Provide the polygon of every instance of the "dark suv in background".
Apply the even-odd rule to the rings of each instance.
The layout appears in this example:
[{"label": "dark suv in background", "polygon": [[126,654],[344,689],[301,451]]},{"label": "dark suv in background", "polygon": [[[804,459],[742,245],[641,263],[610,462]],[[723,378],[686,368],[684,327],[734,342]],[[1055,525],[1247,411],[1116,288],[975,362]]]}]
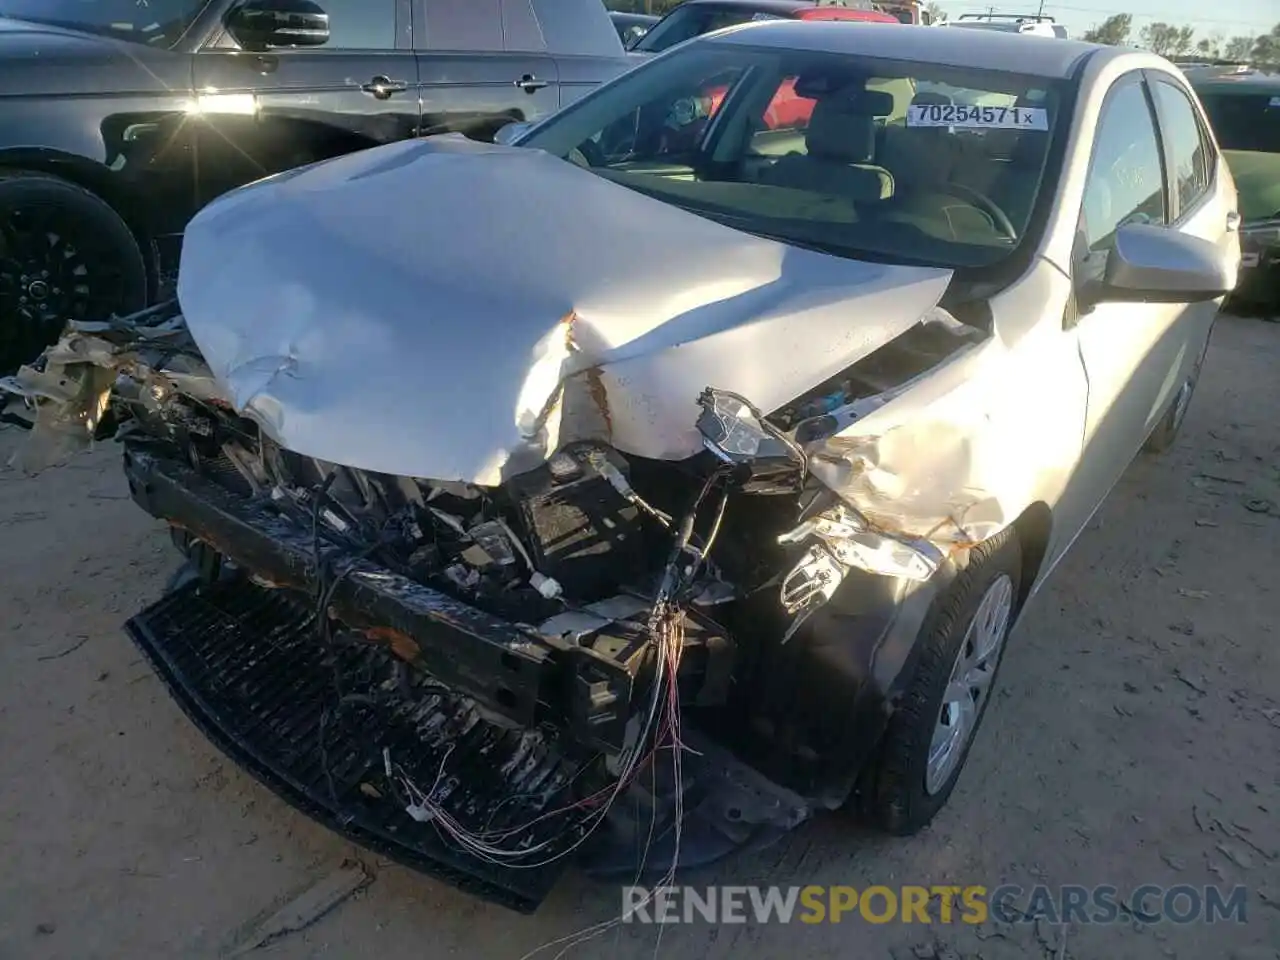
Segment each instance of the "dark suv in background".
[{"label": "dark suv in background", "polygon": [[1239,284],[1232,298],[1238,305],[1280,309],[1280,74],[1240,66],[1224,67],[1207,66],[1185,70],[1201,100],[1236,183],[1241,219],[1242,268]]},{"label": "dark suv in background", "polygon": [[539,118],[627,68],[628,60],[601,0],[96,0],[0,0],[0,373],[36,356],[70,318],[98,318],[139,309],[157,296],[186,222],[204,203],[238,185],[309,162],[400,139],[456,130],[484,140],[509,121]]}]

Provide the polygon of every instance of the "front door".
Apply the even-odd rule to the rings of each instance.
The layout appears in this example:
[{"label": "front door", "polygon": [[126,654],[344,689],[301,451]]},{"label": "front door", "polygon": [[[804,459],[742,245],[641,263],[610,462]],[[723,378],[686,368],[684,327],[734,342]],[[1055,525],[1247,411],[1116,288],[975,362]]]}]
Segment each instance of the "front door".
[{"label": "front door", "polygon": [[201,123],[197,146],[202,203],[237,185],[308,162],[412,137],[418,129],[417,66],[410,42],[408,0],[320,0],[330,18],[330,41],[320,47],[247,51],[225,30],[194,57],[194,80]]},{"label": "front door", "polygon": [[[1182,369],[1187,351],[1187,325],[1180,320],[1188,305],[1103,302],[1067,318],[1076,325],[1078,345],[1088,382],[1088,405],[1080,474],[1073,479],[1069,511],[1081,525],[1111,489],[1144,441],[1170,399],[1178,369]],[[1079,291],[1102,276],[1118,229],[1131,223],[1172,224],[1176,214],[1167,191],[1162,150],[1150,92],[1139,71],[1122,78],[1109,93],[1099,121],[1088,178],[1073,269]]]}]

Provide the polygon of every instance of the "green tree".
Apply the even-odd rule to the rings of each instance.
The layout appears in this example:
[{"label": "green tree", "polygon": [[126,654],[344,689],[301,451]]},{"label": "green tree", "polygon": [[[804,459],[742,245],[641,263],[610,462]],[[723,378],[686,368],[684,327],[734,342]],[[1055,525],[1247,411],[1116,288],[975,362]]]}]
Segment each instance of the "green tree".
[{"label": "green tree", "polygon": [[1140,43],[1156,54],[1162,56],[1175,56],[1184,55],[1191,49],[1194,36],[1194,29],[1190,27],[1180,27],[1162,22],[1154,22],[1144,27],[1140,34]]},{"label": "green tree", "polygon": [[1122,46],[1128,42],[1132,27],[1132,15],[1128,13],[1121,13],[1109,17],[1101,24],[1096,26],[1085,32],[1082,38],[1086,41],[1116,46]]},{"label": "green tree", "polygon": [[1226,43],[1223,54],[1224,59],[1235,61],[1242,61],[1250,58],[1254,49],[1256,38],[1249,36],[1237,36],[1232,38]]},{"label": "green tree", "polygon": [[1180,56],[1185,56],[1191,51],[1194,40],[1194,28],[1187,26],[1179,28],[1176,36],[1174,54]]},{"label": "green tree", "polygon": [[1277,24],[1270,32],[1257,38],[1254,44],[1251,57],[1256,65],[1271,67],[1280,65],[1280,24]]},{"label": "green tree", "polygon": [[1212,37],[1202,38],[1196,45],[1196,52],[1201,56],[1207,59],[1220,59],[1222,55],[1223,38],[1217,34]]}]

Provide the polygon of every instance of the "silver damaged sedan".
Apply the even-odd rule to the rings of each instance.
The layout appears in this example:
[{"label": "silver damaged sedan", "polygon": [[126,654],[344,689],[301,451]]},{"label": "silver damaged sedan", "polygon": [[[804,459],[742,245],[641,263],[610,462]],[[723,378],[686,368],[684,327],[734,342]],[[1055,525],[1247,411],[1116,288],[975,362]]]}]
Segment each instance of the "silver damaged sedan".
[{"label": "silver damaged sedan", "polygon": [[1173,445],[1191,401],[1219,304],[1236,283],[1240,257],[1235,187],[1196,98],[1177,68],[1149,54],[1034,37],[842,23],[760,22],[704,36],[656,57],[533,127],[515,124],[490,145],[446,135],[365,151],[262,180],[210,204],[187,229],[176,302],[133,317],[72,326],[42,359],[3,384],[14,417],[32,424],[22,463],[34,471],[97,439],[118,435],[135,501],[169,526],[186,559],[165,596],[129,620],[129,633],[203,732],[290,803],[363,844],[518,909],[533,909],[571,859],[600,875],[664,874],[772,840],[819,811],[848,811],[902,836],[926,826],[947,802],[988,705],[1011,628],[1134,456]]}]

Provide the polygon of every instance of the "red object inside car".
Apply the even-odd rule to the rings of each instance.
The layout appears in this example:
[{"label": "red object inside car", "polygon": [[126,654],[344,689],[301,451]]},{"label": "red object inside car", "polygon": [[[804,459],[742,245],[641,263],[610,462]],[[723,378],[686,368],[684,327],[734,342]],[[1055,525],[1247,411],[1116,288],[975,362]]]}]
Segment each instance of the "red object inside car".
[{"label": "red object inside car", "polygon": [[878,11],[863,10],[816,6],[811,9],[804,9],[796,12],[793,18],[804,20],[833,20],[877,22],[900,24],[899,20],[892,15]]},{"label": "red object inside car", "polygon": [[[807,126],[816,101],[795,95],[794,80],[789,80],[780,86],[773,100],[765,111],[764,120],[767,129],[781,129]],[[836,21],[854,21],[883,23],[901,26],[901,22],[890,14],[874,11],[816,6],[810,9],[802,9],[793,14],[794,19],[813,21],[827,20]],[[727,87],[715,87],[707,92],[711,102],[709,115],[714,116],[727,92]]]}]

